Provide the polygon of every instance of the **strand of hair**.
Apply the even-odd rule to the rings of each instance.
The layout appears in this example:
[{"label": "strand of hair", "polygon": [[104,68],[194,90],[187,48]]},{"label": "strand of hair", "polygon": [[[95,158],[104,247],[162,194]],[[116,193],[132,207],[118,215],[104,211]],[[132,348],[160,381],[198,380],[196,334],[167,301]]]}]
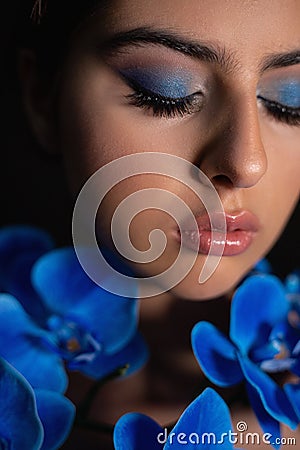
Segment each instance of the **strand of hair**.
[{"label": "strand of hair", "polygon": [[33,7],[30,17],[30,18],[35,24],[39,25],[41,22],[42,18],[44,15],[46,11],[47,7],[47,0],[36,0]]}]

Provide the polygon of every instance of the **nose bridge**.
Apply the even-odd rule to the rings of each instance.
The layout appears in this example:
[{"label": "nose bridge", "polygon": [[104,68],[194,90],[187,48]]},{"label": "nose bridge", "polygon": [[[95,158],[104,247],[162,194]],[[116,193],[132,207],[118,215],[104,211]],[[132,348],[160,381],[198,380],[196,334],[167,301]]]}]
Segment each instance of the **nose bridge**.
[{"label": "nose bridge", "polygon": [[203,169],[211,179],[228,179],[234,187],[243,188],[248,188],[253,186],[258,183],[265,173],[267,169],[267,158],[262,139],[258,115],[256,95],[247,95],[242,95],[228,108],[226,116],[222,122],[222,126],[215,136],[215,141],[211,149],[207,154],[208,159],[207,164],[211,163],[211,168]]},{"label": "nose bridge", "polygon": [[256,97],[255,95],[255,101],[246,98],[240,101],[241,105],[237,109],[236,113],[233,117],[232,137],[229,144],[232,148],[233,158],[232,163],[237,177],[235,181],[239,187],[250,187],[258,182],[266,172],[267,166],[267,159],[261,133],[261,129],[259,121]]}]

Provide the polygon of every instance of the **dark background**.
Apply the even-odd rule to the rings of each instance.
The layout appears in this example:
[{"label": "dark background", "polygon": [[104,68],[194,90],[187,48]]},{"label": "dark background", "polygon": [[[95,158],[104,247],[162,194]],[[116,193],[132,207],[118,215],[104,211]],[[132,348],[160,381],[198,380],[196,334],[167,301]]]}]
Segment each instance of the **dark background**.
[{"label": "dark background", "polygon": [[65,184],[61,162],[58,157],[49,156],[39,148],[31,135],[22,108],[20,91],[17,73],[17,54],[16,49],[17,33],[17,18],[18,2],[6,2],[2,0],[0,36],[1,48],[0,95],[1,100],[0,127],[1,164],[0,169],[0,226],[19,223],[29,224],[42,227],[50,232],[55,238],[58,245],[69,243],[71,236],[71,204]]}]

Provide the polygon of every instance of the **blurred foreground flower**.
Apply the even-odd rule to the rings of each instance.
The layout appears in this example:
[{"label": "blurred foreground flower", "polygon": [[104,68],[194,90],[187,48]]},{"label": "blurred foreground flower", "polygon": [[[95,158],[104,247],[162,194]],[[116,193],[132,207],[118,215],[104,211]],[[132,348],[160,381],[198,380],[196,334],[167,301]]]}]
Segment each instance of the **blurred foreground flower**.
[{"label": "blurred foreground flower", "polygon": [[120,418],[115,427],[114,434],[114,440],[115,450],[179,450],[183,448],[190,450],[197,448],[208,450],[212,450],[218,448],[225,450],[233,450],[232,439],[230,443],[231,424],[229,411],[225,403],[219,395],[212,388],[207,388],[204,392],[193,401],[181,416],[172,431],[167,436],[167,430],[162,428],[154,421],[150,418],[144,415],[136,413],[130,413],[125,415]]},{"label": "blurred foreground flower", "polygon": [[9,293],[16,297],[26,311],[36,321],[43,325],[48,315],[48,311],[45,305],[41,301],[31,282],[31,269],[36,260],[47,252],[54,248],[54,243],[50,236],[45,232],[39,229],[27,226],[11,226],[0,229],[0,291]]},{"label": "blurred foreground flower", "polygon": [[272,434],[274,438],[280,436],[280,422],[284,423],[295,429],[300,420],[300,387],[299,383],[293,385],[287,384],[282,387],[274,381],[268,373],[290,371],[296,373],[295,369],[299,363],[299,355],[297,349],[300,336],[299,331],[289,323],[288,319],[290,310],[290,305],[283,284],[274,276],[265,274],[251,276],[238,288],[232,300],[230,330],[230,340],[208,322],[199,322],[192,331],[192,343],[194,352],[205,375],[215,384],[223,387],[230,386],[245,380],[250,402],[264,431]]},{"label": "blurred foreground flower", "polygon": [[71,402],[59,394],[55,392],[40,390],[33,391],[33,389],[22,375],[4,360],[0,359],[0,449],[23,450],[51,450],[58,449],[67,437],[71,429],[73,422],[75,413],[75,409]]},{"label": "blurred foreground flower", "polygon": [[285,284],[285,288],[287,293],[287,297],[290,304],[289,321],[291,325],[300,330],[300,270],[298,270],[293,272],[286,277]]},{"label": "blurred foreground flower", "polygon": [[[15,227],[0,231],[0,283],[5,291],[16,296],[2,294],[0,301],[0,355],[6,359],[24,375],[34,388],[45,388],[63,393],[67,385],[67,378],[64,368],[64,362],[70,370],[77,370],[96,379],[102,378],[122,367],[129,366],[125,374],[129,374],[141,367],[147,359],[147,349],[143,339],[137,331],[137,301],[133,299],[123,298],[110,293],[94,284],[82,269],[72,248],[54,250],[41,256],[41,252],[48,247],[49,237],[38,230],[26,227]],[[26,244],[22,241],[26,236]]]},{"label": "blurred foreground flower", "polygon": [[252,270],[253,274],[258,273],[268,274],[272,273],[272,268],[270,263],[267,259],[263,258],[264,259],[259,260]]}]

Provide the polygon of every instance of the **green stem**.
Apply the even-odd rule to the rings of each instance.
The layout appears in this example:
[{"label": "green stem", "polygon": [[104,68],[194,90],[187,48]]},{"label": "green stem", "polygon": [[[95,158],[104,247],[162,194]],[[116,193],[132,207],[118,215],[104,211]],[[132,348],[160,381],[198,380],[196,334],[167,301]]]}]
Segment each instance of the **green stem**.
[{"label": "green stem", "polygon": [[77,416],[80,420],[85,421],[88,416],[93,402],[97,395],[99,390],[108,382],[117,378],[125,374],[128,369],[128,365],[118,369],[114,372],[96,382],[92,385],[83,401],[79,405],[77,409]]}]

